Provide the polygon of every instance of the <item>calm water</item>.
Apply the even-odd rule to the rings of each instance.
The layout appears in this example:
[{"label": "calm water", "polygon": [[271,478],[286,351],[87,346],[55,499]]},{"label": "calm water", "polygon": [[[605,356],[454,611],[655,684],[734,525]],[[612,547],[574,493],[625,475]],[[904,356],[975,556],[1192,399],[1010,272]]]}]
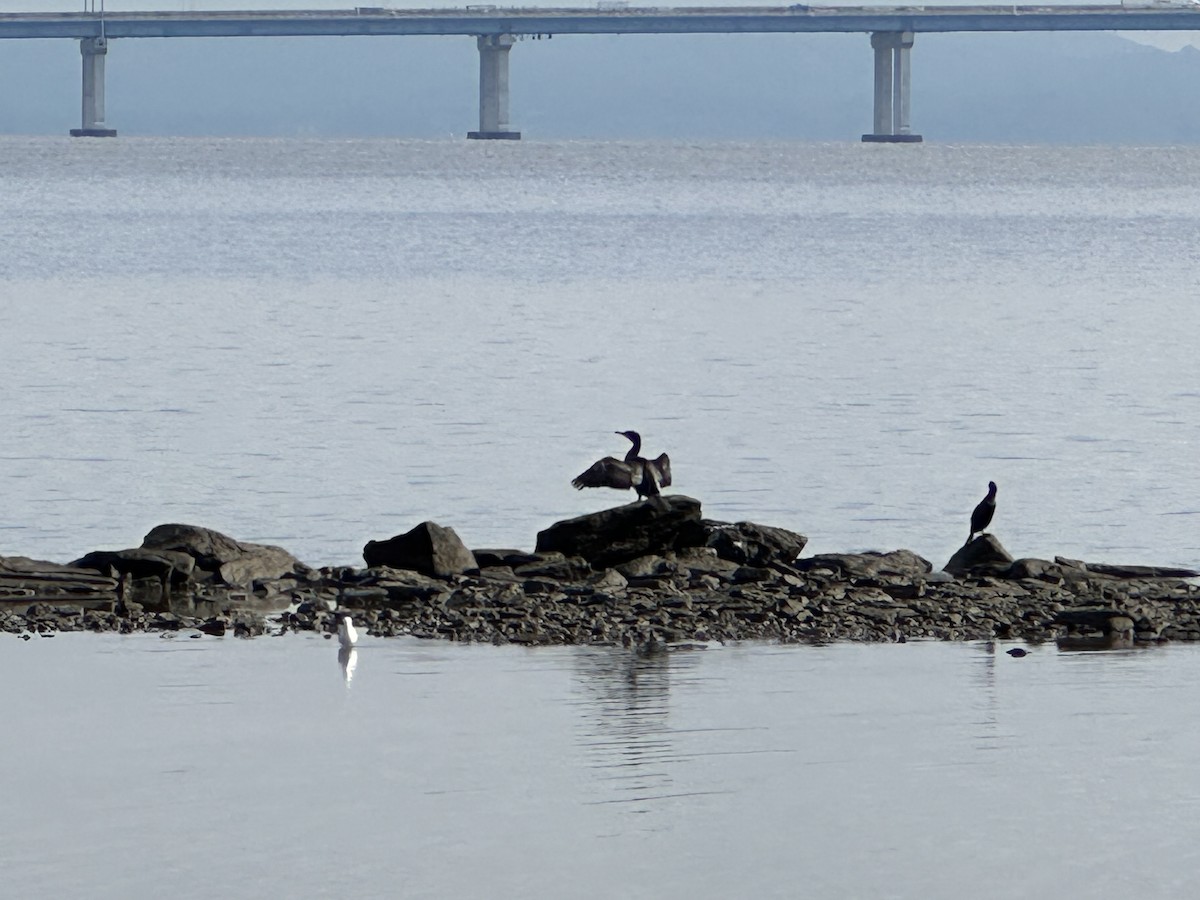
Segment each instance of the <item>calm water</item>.
[{"label": "calm water", "polygon": [[1194,465],[1200,433],[1195,248],[1200,242],[1200,149],[1018,148],[923,146],[432,142],[0,138],[0,409],[0,552],[67,560],[94,548],[134,546],[152,525],[177,519],[218,528],[242,539],[284,544],[310,563],[359,562],[362,545],[430,518],[456,528],[470,545],[530,547],[548,522],[611,504],[617,497],[573,492],[568,480],[601,455],[624,449],[614,429],[641,429],[651,452],[670,450],[679,490],[702,499],[707,516],[780,524],[809,534],[813,552],[909,547],[941,563],[964,539],[969,511],[993,479],[1001,485],[994,531],[1015,554],[1200,565],[1200,470]]},{"label": "calm water", "polygon": [[[1200,565],[1196,247],[1200,242],[1200,150],[667,144],[0,139],[0,553],[68,560],[91,549],[136,545],[153,524],[181,520],[288,547],[310,563],[358,562],[362,544],[434,518],[476,545],[531,547],[540,527],[618,499],[572,491],[568,480],[600,455],[624,449],[614,429],[641,429],[651,452],[670,450],[678,489],[701,498],[708,516],[780,524],[810,534],[812,551],[911,548],[941,563],[963,539],[969,512],[991,478],[1001,485],[994,531],[1015,554]],[[347,684],[333,645],[319,639],[205,640],[69,636],[0,643],[5,725],[0,731],[0,897],[733,897],[1178,897],[1194,892],[1198,653],[1190,648],[1074,656],[1043,649],[1021,662],[978,646],[782,648],[754,645],[639,659],[615,650],[509,649],[366,640]]]},{"label": "calm water", "polygon": [[975,644],[771,648],[757,645],[638,658],[622,651],[566,648],[531,651],[367,638],[347,685],[332,642],[294,637],[242,641],[65,636],[0,643],[0,683],[7,685],[0,755],[1,896],[75,898],[347,897],[632,898],[697,897],[946,898],[1176,898],[1195,894],[1200,855],[1196,829],[1199,653],[1193,648],[1073,656],[1042,647],[1020,661]]}]

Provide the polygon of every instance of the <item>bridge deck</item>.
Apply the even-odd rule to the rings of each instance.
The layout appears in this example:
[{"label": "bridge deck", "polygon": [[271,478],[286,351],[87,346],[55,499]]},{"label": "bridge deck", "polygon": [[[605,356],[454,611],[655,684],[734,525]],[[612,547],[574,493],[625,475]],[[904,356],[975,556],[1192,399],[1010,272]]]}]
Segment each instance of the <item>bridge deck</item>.
[{"label": "bridge deck", "polygon": [[[399,10],[371,7],[345,10],[254,12],[123,12],[106,14],[102,25],[108,38],[275,36],[709,33],[846,32],[954,32],[1200,30],[1200,4],[1181,1],[1176,6],[1149,5],[1141,6],[924,6],[860,7],[810,6],[764,7],[544,8],[470,7],[458,9]],[[102,26],[97,14],[75,13],[0,13],[0,38],[98,38]]]}]

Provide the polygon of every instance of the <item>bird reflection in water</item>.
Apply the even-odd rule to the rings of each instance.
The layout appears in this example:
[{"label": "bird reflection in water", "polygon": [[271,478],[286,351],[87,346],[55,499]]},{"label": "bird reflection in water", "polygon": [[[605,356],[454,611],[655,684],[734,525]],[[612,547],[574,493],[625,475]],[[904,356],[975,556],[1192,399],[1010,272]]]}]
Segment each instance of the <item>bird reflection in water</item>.
[{"label": "bird reflection in water", "polygon": [[990,640],[985,642],[973,642],[971,656],[979,665],[971,665],[968,680],[973,688],[971,702],[973,716],[967,723],[973,739],[973,747],[981,752],[1001,749],[1006,744],[1006,731],[1000,722],[1000,706],[997,678],[997,653],[1002,651],[997,642]]},{"label": "bird reflection in water", "polygon": [[341,618],[338,624],[338,638],[340,646],[338,657],[343,673],[344,680],[347,686],[351,683],[357,663],[357,652],[355,647],[359,638],[351,617],[347,615]]},{"label": "bird reflection in water", "polygon": [[689,664],[680,655],[661,651],[624,651],[612,648],[582,649],[574,657],[576,679],[581,687],[579,740],[590,759],[599,781],[612,791],[596,802],[627,804],[630,811],[646,814],[658,801],[677,796],[672,771],[682,760],[673,744],[669,720],[670,669]]},{"label": "bird reflection in water", "polygon": [[344,646],[339,648],[338,655],[338,661],[342,671],[345,684],[349,686],[353,678],[358,659],[357,650],[353,647],[348,647]]}]

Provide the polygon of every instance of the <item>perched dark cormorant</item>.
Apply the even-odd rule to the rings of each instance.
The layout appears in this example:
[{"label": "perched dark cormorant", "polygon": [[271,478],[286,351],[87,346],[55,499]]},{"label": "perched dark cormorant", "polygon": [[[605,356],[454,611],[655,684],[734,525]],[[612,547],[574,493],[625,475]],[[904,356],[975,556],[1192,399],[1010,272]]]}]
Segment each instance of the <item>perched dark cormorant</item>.
[{"label": "perched dark cormorant", "polygon": [[572,480],[572,485],[579,490],[588,487],[606,487],[623,490],[634,488],[639,498],[658,495],[661,487],[671,486],[670,459],[665,452],[652,461],[640,456],[641,436],[635,431],[614,432],[625,436],[633,444],[622,461],[612,457],[606,457],[596,462],[588,469]]},{"label": "perched dark cormorant", "polygon": [[968,544],[977,533],[981,533],[991,522],[995,512],[997,487],[995,482],[989,482],[987,495],[974,509],[971,516],[970,525],[971,530],[968,540]]}]

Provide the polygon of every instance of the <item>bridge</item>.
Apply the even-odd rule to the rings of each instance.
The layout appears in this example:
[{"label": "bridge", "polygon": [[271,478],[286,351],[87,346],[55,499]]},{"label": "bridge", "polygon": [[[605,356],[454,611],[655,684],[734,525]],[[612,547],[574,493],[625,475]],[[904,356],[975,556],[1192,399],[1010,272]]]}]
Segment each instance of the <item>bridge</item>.
[{"label": "bridge", "polygon": [[344,10],[181,12],[105,12],[102,0],[98,10],[52,13],[0,13],[0,39],[66,38],[79,40],[82,57],[82,123],[72,136],[116,136],[104,119],[104,68],[110,40],[130,38],[461,35],[475,37],[479,53],[479,128],[467,134],[472,139],[520,139],[520,133],[509,124],[509,53],[519,38],[579,34],[651,34],[852,32],[869,34],[874,54],[874,130],[861,136],[863,141],[897,143],[922,141],[911,129],[911,51],[917,33],[1067,31],[1200,31],[1200,0],[1126,0],[1120,5],[1070,6],[812,6],[707,8],[667,7],[633,8],[621,0],[601,0],[595,8],[514,8],[480,4],[457,9],[404,10],[365,5]]}]

